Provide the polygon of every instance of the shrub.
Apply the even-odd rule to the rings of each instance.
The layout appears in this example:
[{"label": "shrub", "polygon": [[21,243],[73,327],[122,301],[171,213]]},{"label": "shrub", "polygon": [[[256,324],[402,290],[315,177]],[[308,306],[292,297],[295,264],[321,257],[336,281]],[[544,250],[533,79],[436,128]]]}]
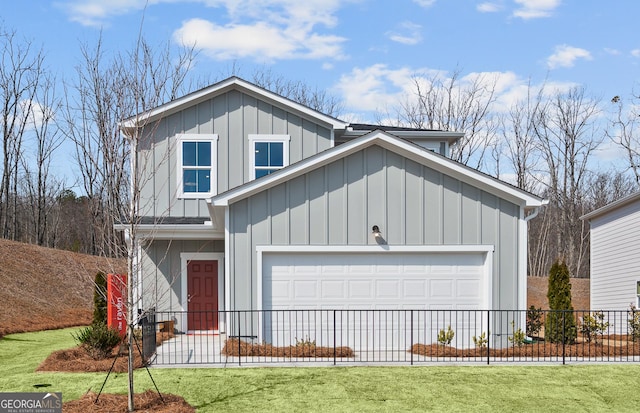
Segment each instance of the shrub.
[{"label": "shrub", "polygon": [[634,342],[640,340],[640,311],[634,306],[636,305],[631,304],[628,313],[629,334]]},{"label": "shrub", "polygon": [[583,317],[583,321],[581,327],[581,331],[583,335],[587,342],[593,342],[597,344],[599,339],[609,327],[609,322],[604,322],[604,315],[602,311],[593,313],[593,315],[587,314]]},{"label": "shrub", "polygon": [[98,360],[103,359],[110,355],[113,348],[119,344],[122,339],[118,331],[109,327],[103,323],[97,323],[83,329],[74,335],[74,338],[79,344],[93,359]]},{"label": "shrub", "polygon": [[541,329],[543,324],[543,312],[540,308],[536,308],[535,306],[531,305],[527,311],[526,318],[526,334],[531,337],[537,336]]},{"label": "shrub", "polygon": [[297,337],[295,338],[296,342],[296,347],[304,347],[306,346],[311,347],[315,347],[316,346],[316,342],[315,340],[311,340],[308,336],[304,339],[298,339]]},{"label": "shrub", "polygon": [[511,325],[513,330],[514,330],[513,335],[514,336],[508,337],[508,341],[515,345],[515,346],[520,347],[524,344],[526,336],[524,332],[519,327],[516,331],[515,328],[515,321],[511,321]]},{"label": "shrub", "polygon": [[437,337],[437,340],[440,344],[445,345],[450,345],[455,335],[454,331],[452,330],[450,324],[445,332],[444,328],[440,330]]},{"label": "shrub", "polygon": [[569,271],[565,261],[556,260],[549,271],[548,297],[550,310],[545,321],[545,340],[554,343],[560,343],[571,344],[575,343],[577,333],[571,300],[571,288]]},{"label": "shrub", "polygon": [[473,341],[476,348],[486,348],[488,343],[488,339],[484,331],[483,333],[478,336],[473,336]]},{"label": "shrub", "polygon": [[102,272],[98,272],[95,277],[94,282],[94,290],[93,303],[94,307],[93,312],[93,324],[107,324],[107,282],[106,275]]}]

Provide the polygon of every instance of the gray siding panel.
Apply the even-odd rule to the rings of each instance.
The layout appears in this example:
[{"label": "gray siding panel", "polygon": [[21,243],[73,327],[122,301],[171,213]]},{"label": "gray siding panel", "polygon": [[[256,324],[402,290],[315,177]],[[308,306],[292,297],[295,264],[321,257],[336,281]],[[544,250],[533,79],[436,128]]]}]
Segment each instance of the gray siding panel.
[{"label": "gray siding panel", "polygon": [[443,244],[449,244],[453,245],[461,243],[461,198],[460,194],[461,190],[461,182],[445,175],[443,178],[443,202],[442,206],[443,210]]},{"label": "gray siding panel", "polygon": [[371,225],[380,226],[388,245],[494,245],[493,284],[494,308],[511,309],[525,306],[517,302],[517,285],[519,226],[519,207],[433,170],[378,147],[372,147],[327,165],[230,206],[232,237],[231,274],[235,274],[237,305],[231,309],[246,309],[257,304],[249,299],[250,295],[256,300],[257,269],[255,259],[257,245],[369,245],[377,243],[371,234]]},{"label": "gray siding panel", "polygon": [[328,241],[329,245],[344,245],[347,241],[347,235],[346,216],[343,212],[347,207],[347,202],[345,182],[345,168],[343,159],[333,163],[331,167],[325,168],[327,179],[326,186],[328,202],[327,205]]},{"label": "gray siding panel", "polygon": [[367,244],[365,234],[369,234],[365,219],[367,215],[365,210],[366,192],[364,169],[364,153],[360,152],[350,156],[346,159],[347,197],[347,209],[348,213],[345,214],[347,222],[347,243],[351,245],[360,245]]},{"label": "gray siding panel", "polygon": [[443,243],[443,223],[444,219],[443,212],[443,175],[429,168],[423,167],[424,171],[424,203],[425,207],[424,216],[424,240],[425,244],[434,245],[438,245]]},{"label": "gray siding panel", "polygon": [[313,245],[326,245],[328,236],[327,231],[327,195],[325,187],[325,169],[319,169],[308,174],[309,221],[309,226],[308,230],[309,236],[309,243]]},{"label": "gray siding panel", "polygon": [[[401,168],[400,174],[404,176],[405,181],[404,194],[402,192],[404,189],[395,187],[392,191],[390,183],[388,192],[391,196],[401,198],[405,205],[405,244],[419,245],[425,242],[424,231],[426,221],[431,219],[425,215],[426,208],[425,207],[424,189],[426,184],[424,179],[423,168],[420,164],[410,160],[405,160],[404,165],[404,172]],[[392,168],[397,166],[394,161]],[[395,192],[400,189],[400,193]]]},{"label": "gray siding panel", "polygon": [[408,222],[405,204],[407,201],[403,195],[407,192],[405,184],[404,158],[392,152],[386,151],[386,177],[382,177],[383,179],[381,192],[385,194],[385,198],[382,202],[386,205],[386,221],[382,230],[384,231],[383,236],[389,244],[399,244],[404,242],[406,236],[406,232],[409,227],[416,225],[416,222]]}]

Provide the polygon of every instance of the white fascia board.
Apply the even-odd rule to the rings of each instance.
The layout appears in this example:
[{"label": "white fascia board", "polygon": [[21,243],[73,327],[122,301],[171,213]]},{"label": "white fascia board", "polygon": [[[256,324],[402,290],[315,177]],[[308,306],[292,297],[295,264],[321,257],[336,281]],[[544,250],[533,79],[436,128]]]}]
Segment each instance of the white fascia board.
[{"label": "white fascia board", "polygon": [[[192,239],[201,240],[224,239],[224,229],[214,229],[213,225],[205,224],[176,224],[168,225],[138,224],[136,228],[137,235],[142,239],[165,240],[173,240]],[[130,226],[121,224],[114,226],[116,230],[126,229]]]},{"label": "white fascia board", "polygon": [[276,103],[281,106],[292,109],[305,117],[310,118],[327,125],[334,129],[345,129],[348,125],[348,123],[317,111],[308,107],[260,87],[237,77],[231,77],[213,85],[191,93],[131,118],[124,120],[120,125],[121,129],[131,129],[141,124],[145,124],[161,116],[165,116],[180,110],[184,107],[193,105],[209,98],[216,94],[220,94],[237,87],[242,89],[252,95]]},{"label": "white fascia board", "polygon": [[590,221],[595,218],[605,215],[621,207],[632,203],[640,199],[640,192],[638,192],[625,197],[620,199],[609,204],[605,206],[595,210],[580,217],[581,220],[586,220]]},{"label": "white fascia board", "polygon": [[226,206],[240,200],[323,166],[370,146],[377,145],[389,150],[400,154],[421,164],[475,186],[487,192],[508,200],[522,207],[542,207],[546,202],[541,198],[496,179],[411,143],[382,131],[376,131],[323,152],[262,178],[236,188],[214,197],[209,201],[215,206]]}]

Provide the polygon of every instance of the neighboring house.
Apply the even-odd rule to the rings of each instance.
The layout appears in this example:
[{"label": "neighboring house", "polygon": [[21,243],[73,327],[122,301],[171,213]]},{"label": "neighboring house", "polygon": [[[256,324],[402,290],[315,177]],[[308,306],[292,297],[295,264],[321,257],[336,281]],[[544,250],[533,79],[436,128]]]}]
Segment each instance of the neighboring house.
[{"label": "neighboring house", "polygon": [[[545,202],[540,198],[448,158],[450,147],[464,135],[459,133],[347,123],[313,110],[243,80],[233,77],[151,110],[136,119],[144,119],[147,138],[140,145],[139,158],[146,167],[141,194],[142,218],[137,233],[147,239],[139,248],[139,290],[145,308],[155,307],[159,311],[299,309],[526,309],[527,222]],[[176,319],[178,331],[201,329],[224,330],[224,317],[203,322],[196,313]],[[122,123],[124,134],[136,127],[134,118]],[[256,331],[244,331],[243,335],[256,336]]]},{"label": "neighboring house", "polygon": [[581,217],[590,222],[591,251],[590,270],[590,306],[592,310],[628,310],[631,305],[640,306],[640,191],[596,210]]}]

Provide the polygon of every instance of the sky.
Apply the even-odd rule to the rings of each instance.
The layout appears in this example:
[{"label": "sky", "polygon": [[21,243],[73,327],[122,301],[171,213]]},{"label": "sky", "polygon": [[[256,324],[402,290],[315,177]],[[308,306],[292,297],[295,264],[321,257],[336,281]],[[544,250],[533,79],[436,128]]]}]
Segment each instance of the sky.
[{"label": "sky", "polygon": [[498,76],[498,98],[506,104],[524,95],[527,85],[585,86],[589,94],[608,102],[613,96],[628,97],[636,89],[640,92],[640,36],[636,27],[640,9],[638,0],[392,0],[22,0],[1,0],[0,17],[5,27],[14,29],[19,36],[41,45],[47,56],[47,64],[62,78],[73,76],[74,67],[80,63],[80,43],[94,44],[101,34],[106,50],[131,50],[141,29],[151,44],[195,45],[198,55],[194,70],[197,75],[220,81],[236,66],[248,79],[256,68],[266,68],[283,77],[325,90],[344,102],[342,120],[373,123],[376,111],[394,104],[412,91],[412,77],[438,73],[451,74],[457,71],[462,77],[486,74]]}]

